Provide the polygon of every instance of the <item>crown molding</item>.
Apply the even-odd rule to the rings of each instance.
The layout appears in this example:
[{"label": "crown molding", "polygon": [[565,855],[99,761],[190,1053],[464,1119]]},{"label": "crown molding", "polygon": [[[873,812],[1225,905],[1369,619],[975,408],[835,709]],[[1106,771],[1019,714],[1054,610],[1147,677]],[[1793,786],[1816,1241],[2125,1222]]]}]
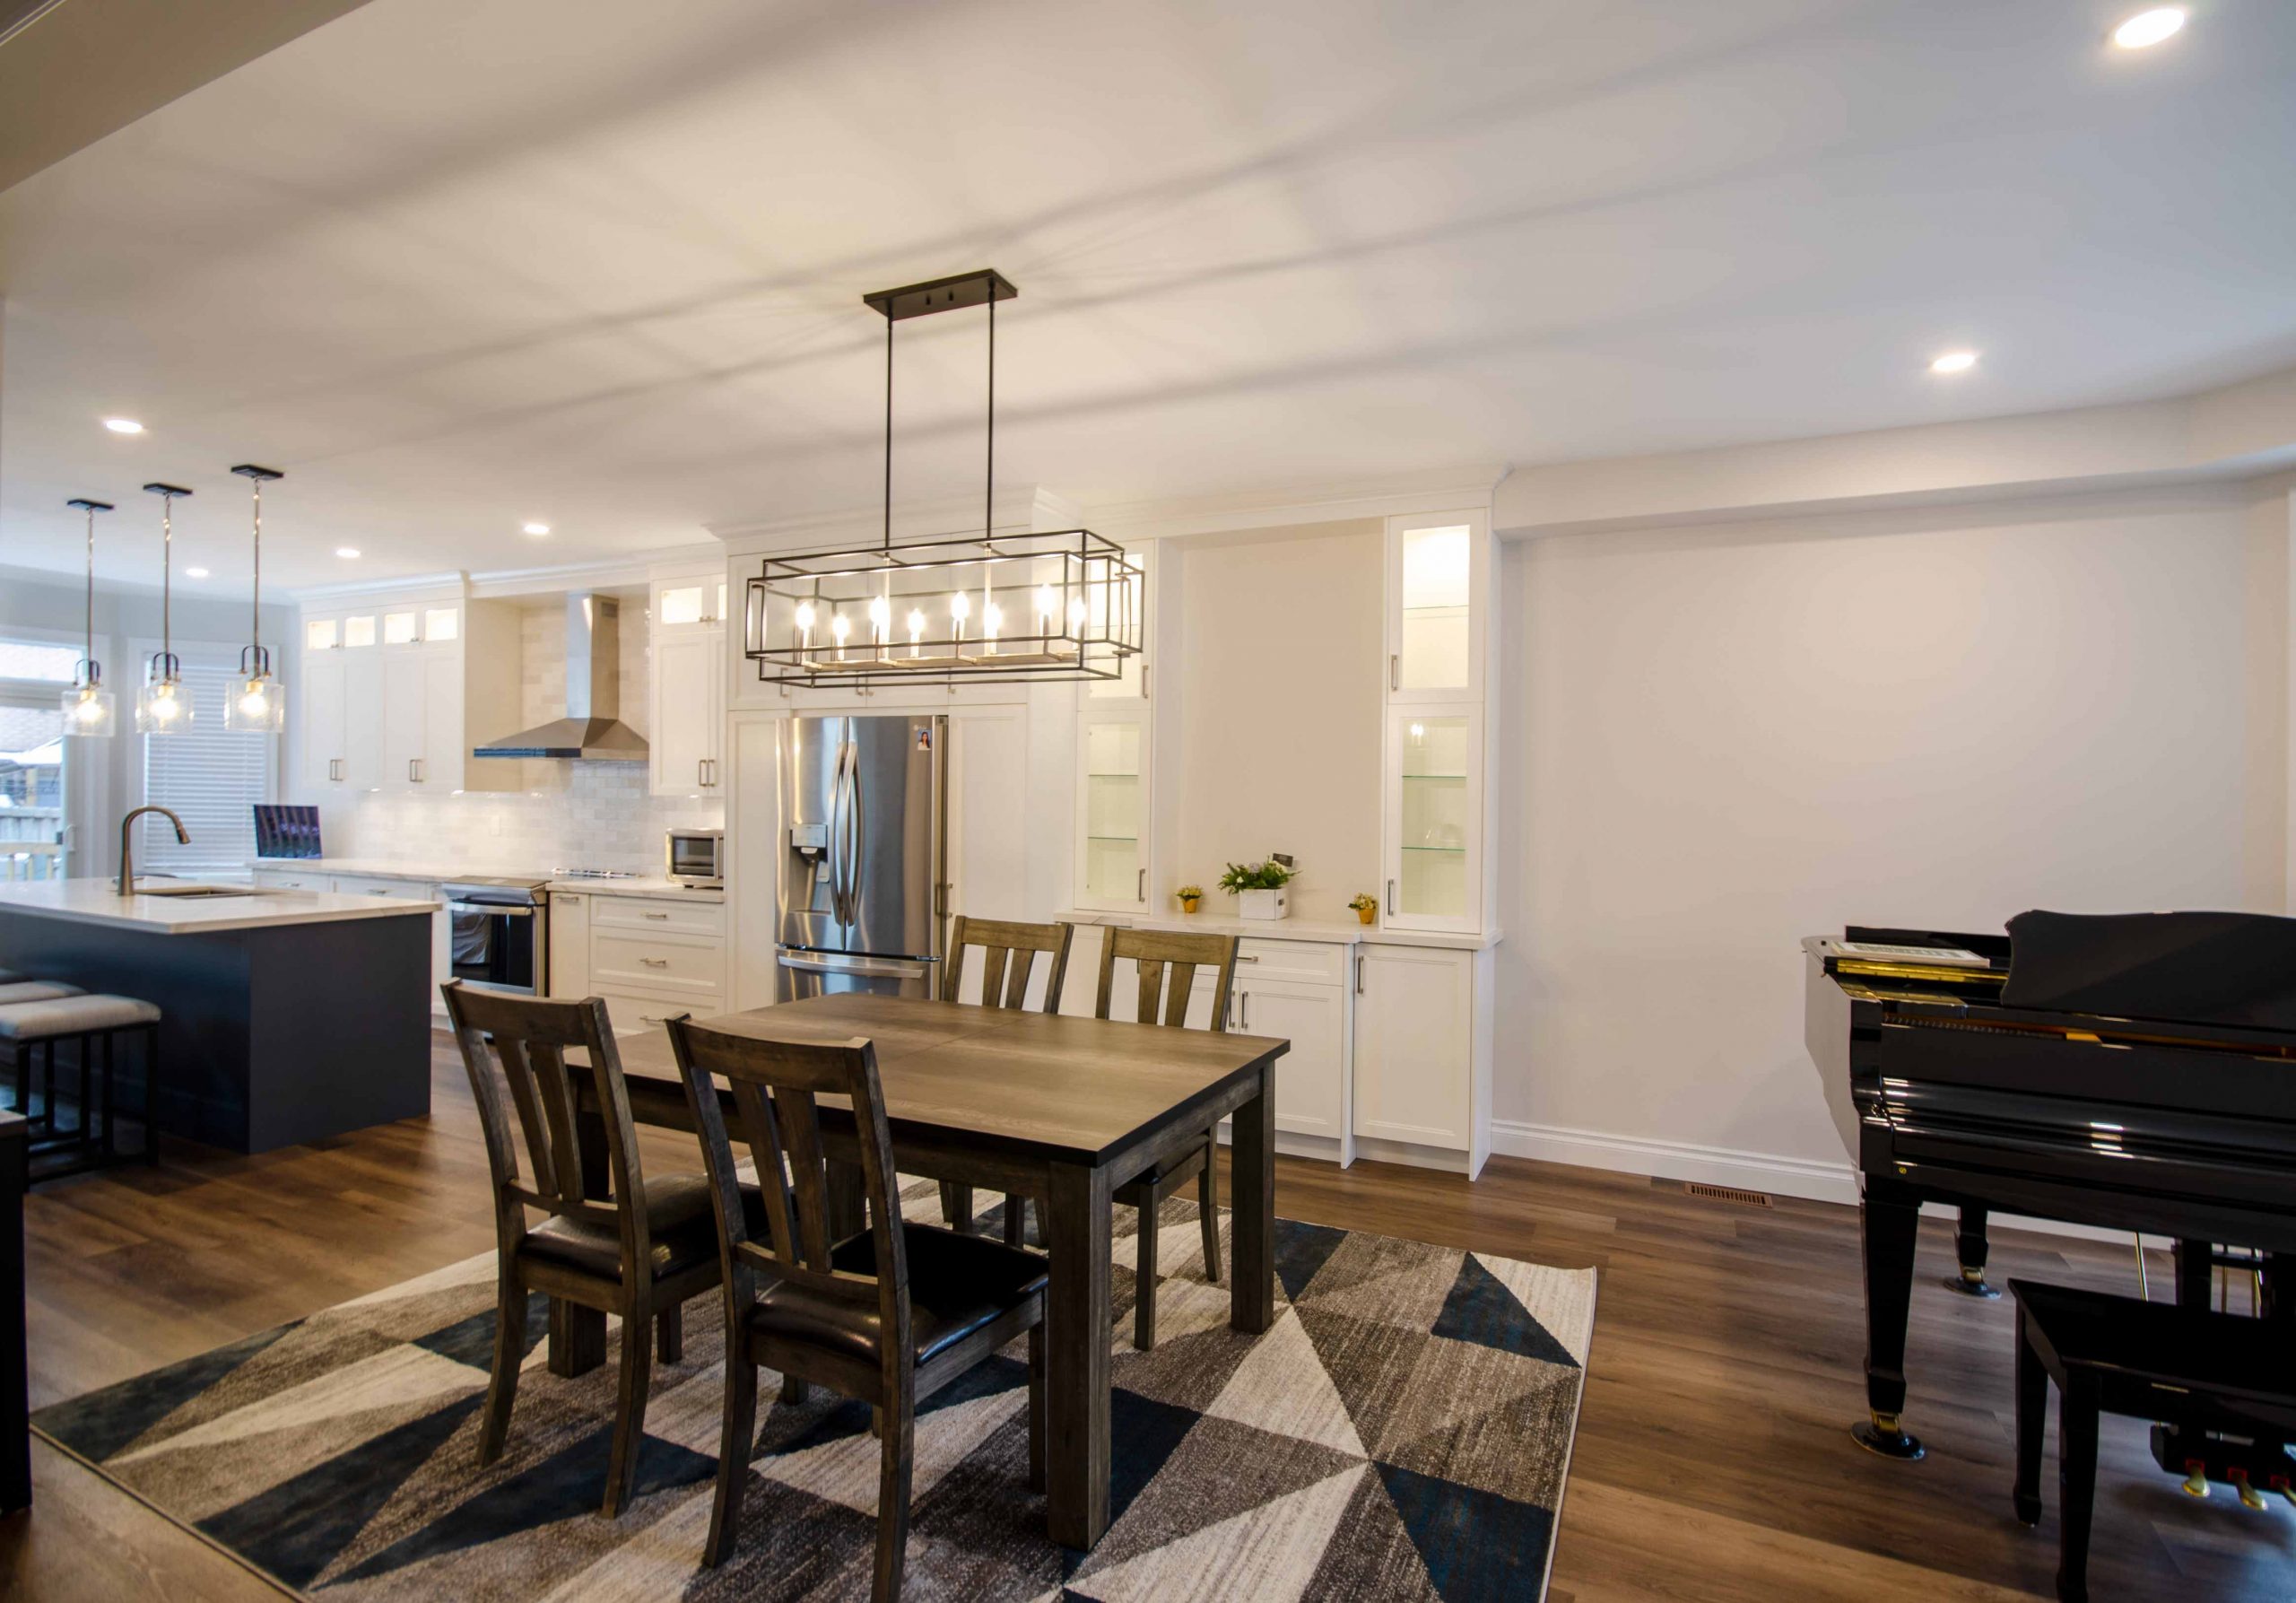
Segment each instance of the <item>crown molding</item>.
[{"label": "crown molding", "polygon": [[298,588],[289,592],[298,606],[323,605],[374,599],[463,598],[469,575],[457,571],[374,580],[343,582]]},{"label": "crown molding", "polygon": [[1505,464],[1476,464],[1335,484],[1273,488],[1216,494],[1093,504],[1087,521],[1096,531],[1119,540],[1173,539],[1297,524],[1313,524],[1420,512],[1491,510],[1496,488],[1509,473]]}]

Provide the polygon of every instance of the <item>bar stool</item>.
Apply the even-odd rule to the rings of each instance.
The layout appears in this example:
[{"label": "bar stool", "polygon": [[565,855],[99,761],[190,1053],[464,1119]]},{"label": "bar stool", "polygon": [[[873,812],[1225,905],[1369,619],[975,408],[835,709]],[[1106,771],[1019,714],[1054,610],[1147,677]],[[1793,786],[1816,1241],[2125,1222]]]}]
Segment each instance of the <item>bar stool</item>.
[{"label": "bar stool", "polygon": [[[14,1076],[11,1090],[12,1109],[37,1127],[47,1125],[52,1107],[52,1082],[53,1050],[48,1054],[47,1067],[37,1093],[41,1111],[36,1114],[30,1110],[35,1093],[27,1083],[27,1055],[13,1055]],[[6,978],[0,978],[0,1006],[83,995],[82,989],[65,982],[28,980],[12,971],[2,971]]]},{"label": "bar stool", "polygon": [[[19,1111],[26,1111],[29,1097],[24,1093],[36,1047],[41,1054],[43,1112],[28,1116],[46,1133],[33,1143],[34,1155],[66,1148],[81,1148],[82,1161],[43,1170],[42,1179],[118,1162],[115,1089],[117,1041],[122,1035],[139,1034],[144,1044],[144,1072],[141,1114],[145,1138],[141,1156],[148,1163],[157,1163],[155,1113],[159,1064],[158,1029],[163,1014],[156,1005],[124,996],[84,994],[68,987],[63,995],[11,1000],[0,994],[0,1048],[13,1059]],[[54,1117],[56,1046],[64,1041],[74,1043],[79,1078],[79,1119],[72,1131],[60,1130]],[[96,1093],[92,1060],[99,1044],[101,1050],[101,1091]]]}]

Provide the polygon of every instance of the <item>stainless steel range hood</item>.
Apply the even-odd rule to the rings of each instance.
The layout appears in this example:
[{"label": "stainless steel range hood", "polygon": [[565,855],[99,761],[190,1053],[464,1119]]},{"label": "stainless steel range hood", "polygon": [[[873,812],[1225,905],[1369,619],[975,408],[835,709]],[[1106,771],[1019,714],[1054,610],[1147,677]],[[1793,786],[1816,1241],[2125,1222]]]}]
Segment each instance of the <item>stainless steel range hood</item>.
[{"label": "stainless steel range hood", "polygon": [[566,633],[566,717],[474,747],[473,756],[482,758],[646,762],[649,753],[645,738],[619,720],[619,601],[597,593],[568,596]]}]

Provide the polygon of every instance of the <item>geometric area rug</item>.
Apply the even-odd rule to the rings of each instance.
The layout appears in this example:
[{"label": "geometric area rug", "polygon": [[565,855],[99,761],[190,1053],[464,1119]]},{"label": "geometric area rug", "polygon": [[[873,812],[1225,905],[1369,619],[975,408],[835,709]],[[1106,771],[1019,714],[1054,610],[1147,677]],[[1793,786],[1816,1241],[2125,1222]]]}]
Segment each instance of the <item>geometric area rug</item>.
[{"label": "geometric area rug", "polygon": [[[1058,1547],[1044,1533],[1044,1498],[1027,1491],[1025,1346],[1021,1343],[926,1402],[918,1421],[906,1598],[972,1600],[1291,1599],[1539,1599],[1545,1593],[1594,1322],[1595,1274],[1278,1219],[1278,1320],[1257,1338],[1228,1329],[1228,1289],[1205,1282],[1193,1202],[1165,1204],[1155,1351],[1130,1346],[1134,1210],[1117,1210],[1111,1524],[1090,1554]],[[618,1521],[598,1513],[610,1438],[614,1364],[565,1381],[545,1368],[540,1299],[504,1457],[483,1471],[474,1447],[494,1329],[491,1252],[37,1413],[45,1438],[292,1594],[342,1603],[866,1598],[874,1557],[878,1453],[866,1407],[817,1389],[803,1406],[774,1402],[776,1378],[761,1375],[760,1429],[736,1548],[716,1572],[698,1568],[710,1507],[722,1390],[722,1308],[713,1295],[686,1304],[684,1358],[656,1366],[635,1499]],[[937,1222],[937,1187],[905,1187],[906,1217]]]}]

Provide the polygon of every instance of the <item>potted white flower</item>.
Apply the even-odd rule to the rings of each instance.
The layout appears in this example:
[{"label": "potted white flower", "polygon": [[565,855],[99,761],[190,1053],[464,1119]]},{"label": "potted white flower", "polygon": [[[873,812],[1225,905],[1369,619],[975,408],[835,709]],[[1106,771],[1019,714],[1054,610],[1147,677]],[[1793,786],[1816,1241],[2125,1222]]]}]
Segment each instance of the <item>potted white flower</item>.
[{"label": "potted white flower", "polygon": [[1237,898],[1239,917],[1248,919],[1279,920],[1288,916],[1288,895],[1284,887],[1296,875],[1296,869],[1280,855],[1252,866],[1230,863],[1219,882],[1220,887]]}]

